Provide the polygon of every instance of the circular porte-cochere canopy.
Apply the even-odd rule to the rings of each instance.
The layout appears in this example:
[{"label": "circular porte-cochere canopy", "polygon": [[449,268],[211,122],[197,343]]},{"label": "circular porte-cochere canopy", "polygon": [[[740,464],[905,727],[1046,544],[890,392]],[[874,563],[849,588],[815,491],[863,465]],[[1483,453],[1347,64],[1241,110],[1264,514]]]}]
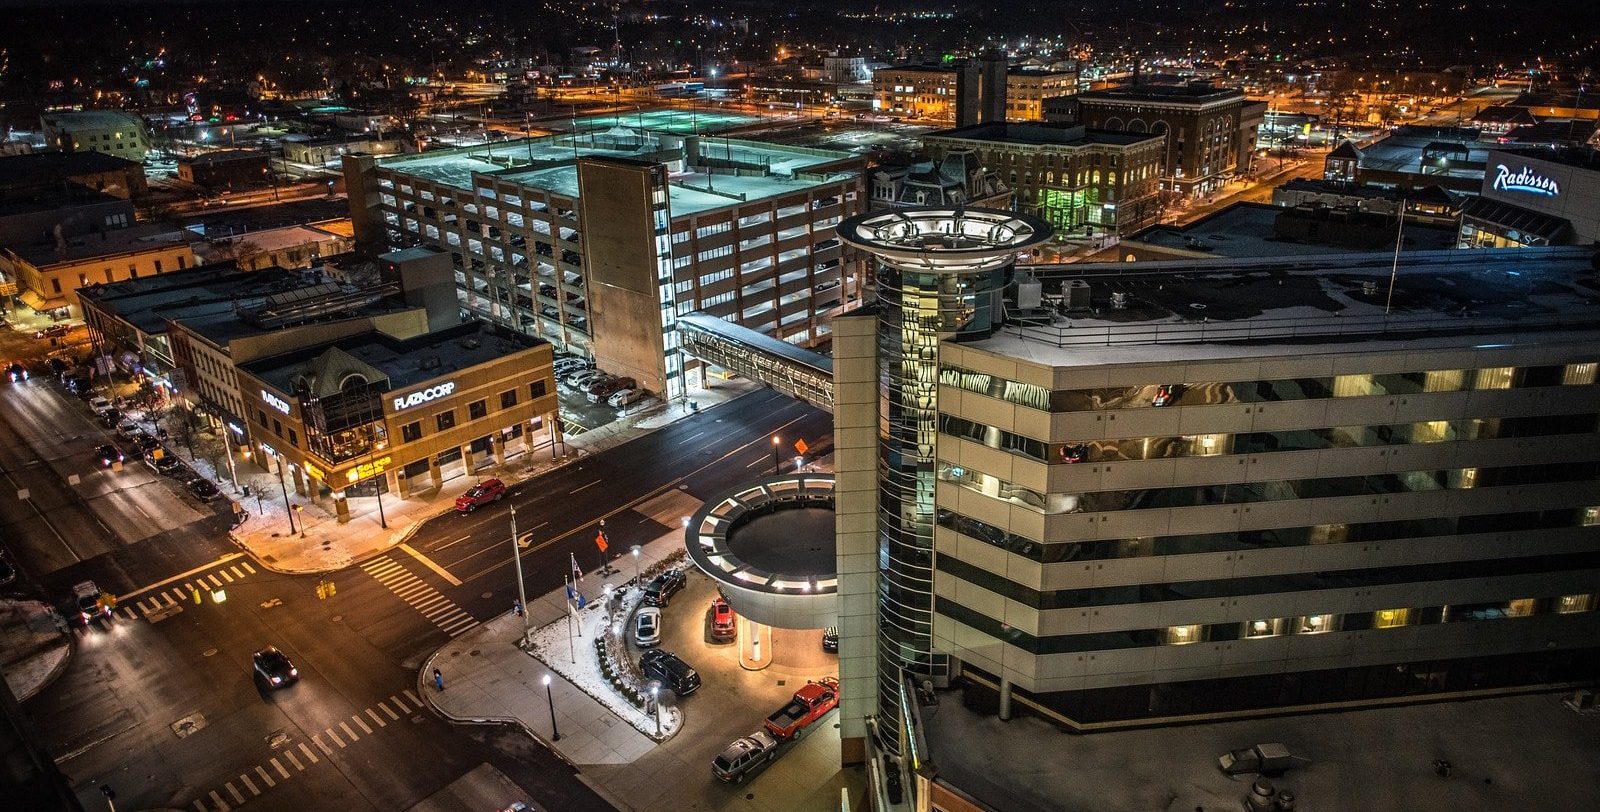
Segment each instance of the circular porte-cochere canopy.
[{"label": "circular porte-cochere canopy", "polygon": [[764,479],[712,498],[692,517],[686,529],[686,545],[694,564],[715,580],[735,610],[754,621],[781,628],[812,629],[836,624],[837,613],[833,475],[804,473]]},{"label": "circular porte-cochere canopy", "polygon": [[872,212],[848,218],[839,224],[837,233],[842,241],[872,254],[882,262],[903,270],[939,273],[960,273],[987,270],[1012,263],[1018,252],[1027,251],[1048,239],[1053,231],[1048,223],[1030,215],[998,210],[951,207],[924,207]]}]

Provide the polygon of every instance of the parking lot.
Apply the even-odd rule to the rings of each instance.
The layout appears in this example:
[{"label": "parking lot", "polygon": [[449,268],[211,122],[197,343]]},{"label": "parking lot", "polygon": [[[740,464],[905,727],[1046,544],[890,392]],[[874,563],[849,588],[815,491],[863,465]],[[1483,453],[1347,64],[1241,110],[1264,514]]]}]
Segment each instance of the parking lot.
[{"label": "parking lot", "polygon": [[[617,419],[622,412],[622,408],[610,405],[605,399],[591,403],[586,391],[570,384],[570,377],[561,374],[563,359],[571,356],[557,355],[558,400],[566,436],[573,436],[599,428]],[[626,410],[631,413],[659,402],[654,397],[648,397],[626,406]]]}]

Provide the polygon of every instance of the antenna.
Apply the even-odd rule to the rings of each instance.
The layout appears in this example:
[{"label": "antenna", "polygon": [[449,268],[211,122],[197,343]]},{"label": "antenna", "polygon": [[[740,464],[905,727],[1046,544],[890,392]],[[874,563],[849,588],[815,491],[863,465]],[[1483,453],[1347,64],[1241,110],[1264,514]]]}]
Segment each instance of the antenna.
[{"label": "antenna", "polygon": [[1391,276],[1386,297],[1385,312],[1386,317],[1390,314],[1394,289],[1397,277],[1398,263],[1403,237],[1404,216],[1406,205],[1406,197],[1402,194],[1399,202],[1397,235],[1391,270]]}]

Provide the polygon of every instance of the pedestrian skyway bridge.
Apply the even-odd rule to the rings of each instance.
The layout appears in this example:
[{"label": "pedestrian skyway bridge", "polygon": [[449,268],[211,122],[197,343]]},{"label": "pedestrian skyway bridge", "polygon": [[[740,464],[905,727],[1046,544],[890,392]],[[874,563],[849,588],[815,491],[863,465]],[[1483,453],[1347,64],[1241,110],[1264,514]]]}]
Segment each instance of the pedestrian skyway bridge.
[{"label": "pedestrian skyway bridge", "polygon": [[763,384],[821,409],[832,411],[834,394],[832,358],[703,313],[694,312],[679,317],[676,322],[682,349],[687,354]]}]

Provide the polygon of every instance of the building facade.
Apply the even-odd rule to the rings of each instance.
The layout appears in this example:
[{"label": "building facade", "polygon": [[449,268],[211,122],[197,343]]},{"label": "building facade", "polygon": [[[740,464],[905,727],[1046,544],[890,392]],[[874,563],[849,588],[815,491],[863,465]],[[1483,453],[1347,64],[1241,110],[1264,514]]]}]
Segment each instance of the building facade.
[{"label": "building facade", "polygon": [[1161,188],[1187,195],[1206,194],[1220,187],[1227,178],[1250,171],[1257,142],[1257,132],[1265,113],[1265,102],[1249,102],[1241,90],[1198,84],[1182,85],[1137,85],[1084,92],[1078,98],[1080,121],[1091,128],[1139,133],[1154,133],[1166,135]]},{"label": "building facade", "polygon": [[89,285],[104,284],[182,270],[196,265],[192,233],[156,224],[146,224],[98,233],[0,248],[0,271],[17,283],[20,300],[36,312],[63,318],[79,318],[83,314],[75,291]]},{"label": "building facade", "polygon": [[[1583,294],[1588,252],[1557,248],[1526,258],[1501,258],[1550,287],[1535,314],[1493,310],[1493,302],[1528,298],[1525,281],[1475,282],[1475,323],[1433,333],[1440,310],[1416,293],[1483,278],[1472,258],[1441,251],[1400,263],[1395,298],[1408,304],[1385,320],[1383,295],[1350,294],[1323,275],[1349,264],[1332,258],[1288,273],[1306,299],[1332,303],[1340,317],[1305,319],[1268,309],[1203,339],[1186,311],[1217,261],[1190,261],[1192,269],[1118,283],[1123,303],[1093,301],[1123,314],[1117,321],[1080,316],[1068,326],[1004,331],[986,341],[940,344],[933,641],[976,682],[999,690],[1003,709],[1017,690],[1044,716],[1076,729],[1170,721],[1204,714],[1271,711],[1588,681],[1600,666],[1595,584],[1600,583],[1600,486],[1595,475],[1600,442],[1593,306]],[[1239,301],[1259,301],[1286,288],[1268,272],[1234,270],[1228,284]],[[1116,267],[1089,266],[1073,272],[1094,287]],[[1179,360],[1164,340],[1185,341]],[[1350,340],[1350,330],[1374,332],[1367,341]]]},{"label": "building facade", "polygon": [[1600,152],[1588,147],[1519,152],[1489,151],[1479,196],[1468,202],[1462,214],[1458,246],[1464,248],[1490,248],[1572,244],[1585,245],[1600,242]]},{"label": "building facade", "polygon": [[[796,344],[813,344],[828,337],[830,311],[860,295],[861,263],[846,258],[833,231],[839,220],[867,206],[859,159],[846,153],[774,146],[732,139],[668,135],[618,128],[609,132],[549,138],[378,161],[362,155],[345,159],[357,244],[433,245],[453,256],[461,310],[596,358],[602,368],[635,377],[644,388],[673,397],[682,392],[684,370],[671,325],[675,315],[699,310]],[[604,203],[583,203],[585,195],[597,195]]]},{"label": "building facade", "polygon": [[525,453],[560,440],[550,343],[496,325],[472,322],[402,340],[376,330],[237,365],[238,397],[247,407],[251,446],[261,462],[279,470],[298,494],[313,499],[332,499],[340,520],[348,520],[350,497],[408,496],[422,477],[435,486],[451,475],[469,475],[487,465],[503,465],[510,453]]},{"label": "building facade", "polygon": [[1165,140],[1160,135],[1090,130],[1080,126],[1045,124],[980,124],[974,126],[934,132],[923,137],[924,149],[937,159],[965,149],[975,153],[984,171],[994,173],[1005,187],[1014,191],[1017,210],[1048,222],[1059,234],[1082,233],[1092,230],[1126,235],[1155,223],[1159,215],[1159,186]]},{"label": "building facade", "polygon": [[[874,112],[884,114],[954,123],[958,120],[958,94],[965,66],[952,63],[892,66],[876,70],[872,76]],[[1077,89],[1078,73],[1071,71],[1008,67],[1002,94],[997,87],[990,95],[999,107],[980,117],[984,120],[1000,120],[998,110],[1003,110],[1004,119],[1015,122],[1044,120],[1044,99],[1072,95]],[[975,69],[967,81],[972,87],[970,92],[975,106],[981,104],[978,83],[987,89],[990,85],[981,72]],[[983,68],[993,75],[996,71],[995,64],[1004,65],[1003,59],[984,61]]]},{"label": "building facade", "polygon": [[144,121],[136,115],[116,110],[84,110],[46,113],[41,116],[41,125],[47,142],[62,151],[96,151],[142,164],[151,148]]}]

